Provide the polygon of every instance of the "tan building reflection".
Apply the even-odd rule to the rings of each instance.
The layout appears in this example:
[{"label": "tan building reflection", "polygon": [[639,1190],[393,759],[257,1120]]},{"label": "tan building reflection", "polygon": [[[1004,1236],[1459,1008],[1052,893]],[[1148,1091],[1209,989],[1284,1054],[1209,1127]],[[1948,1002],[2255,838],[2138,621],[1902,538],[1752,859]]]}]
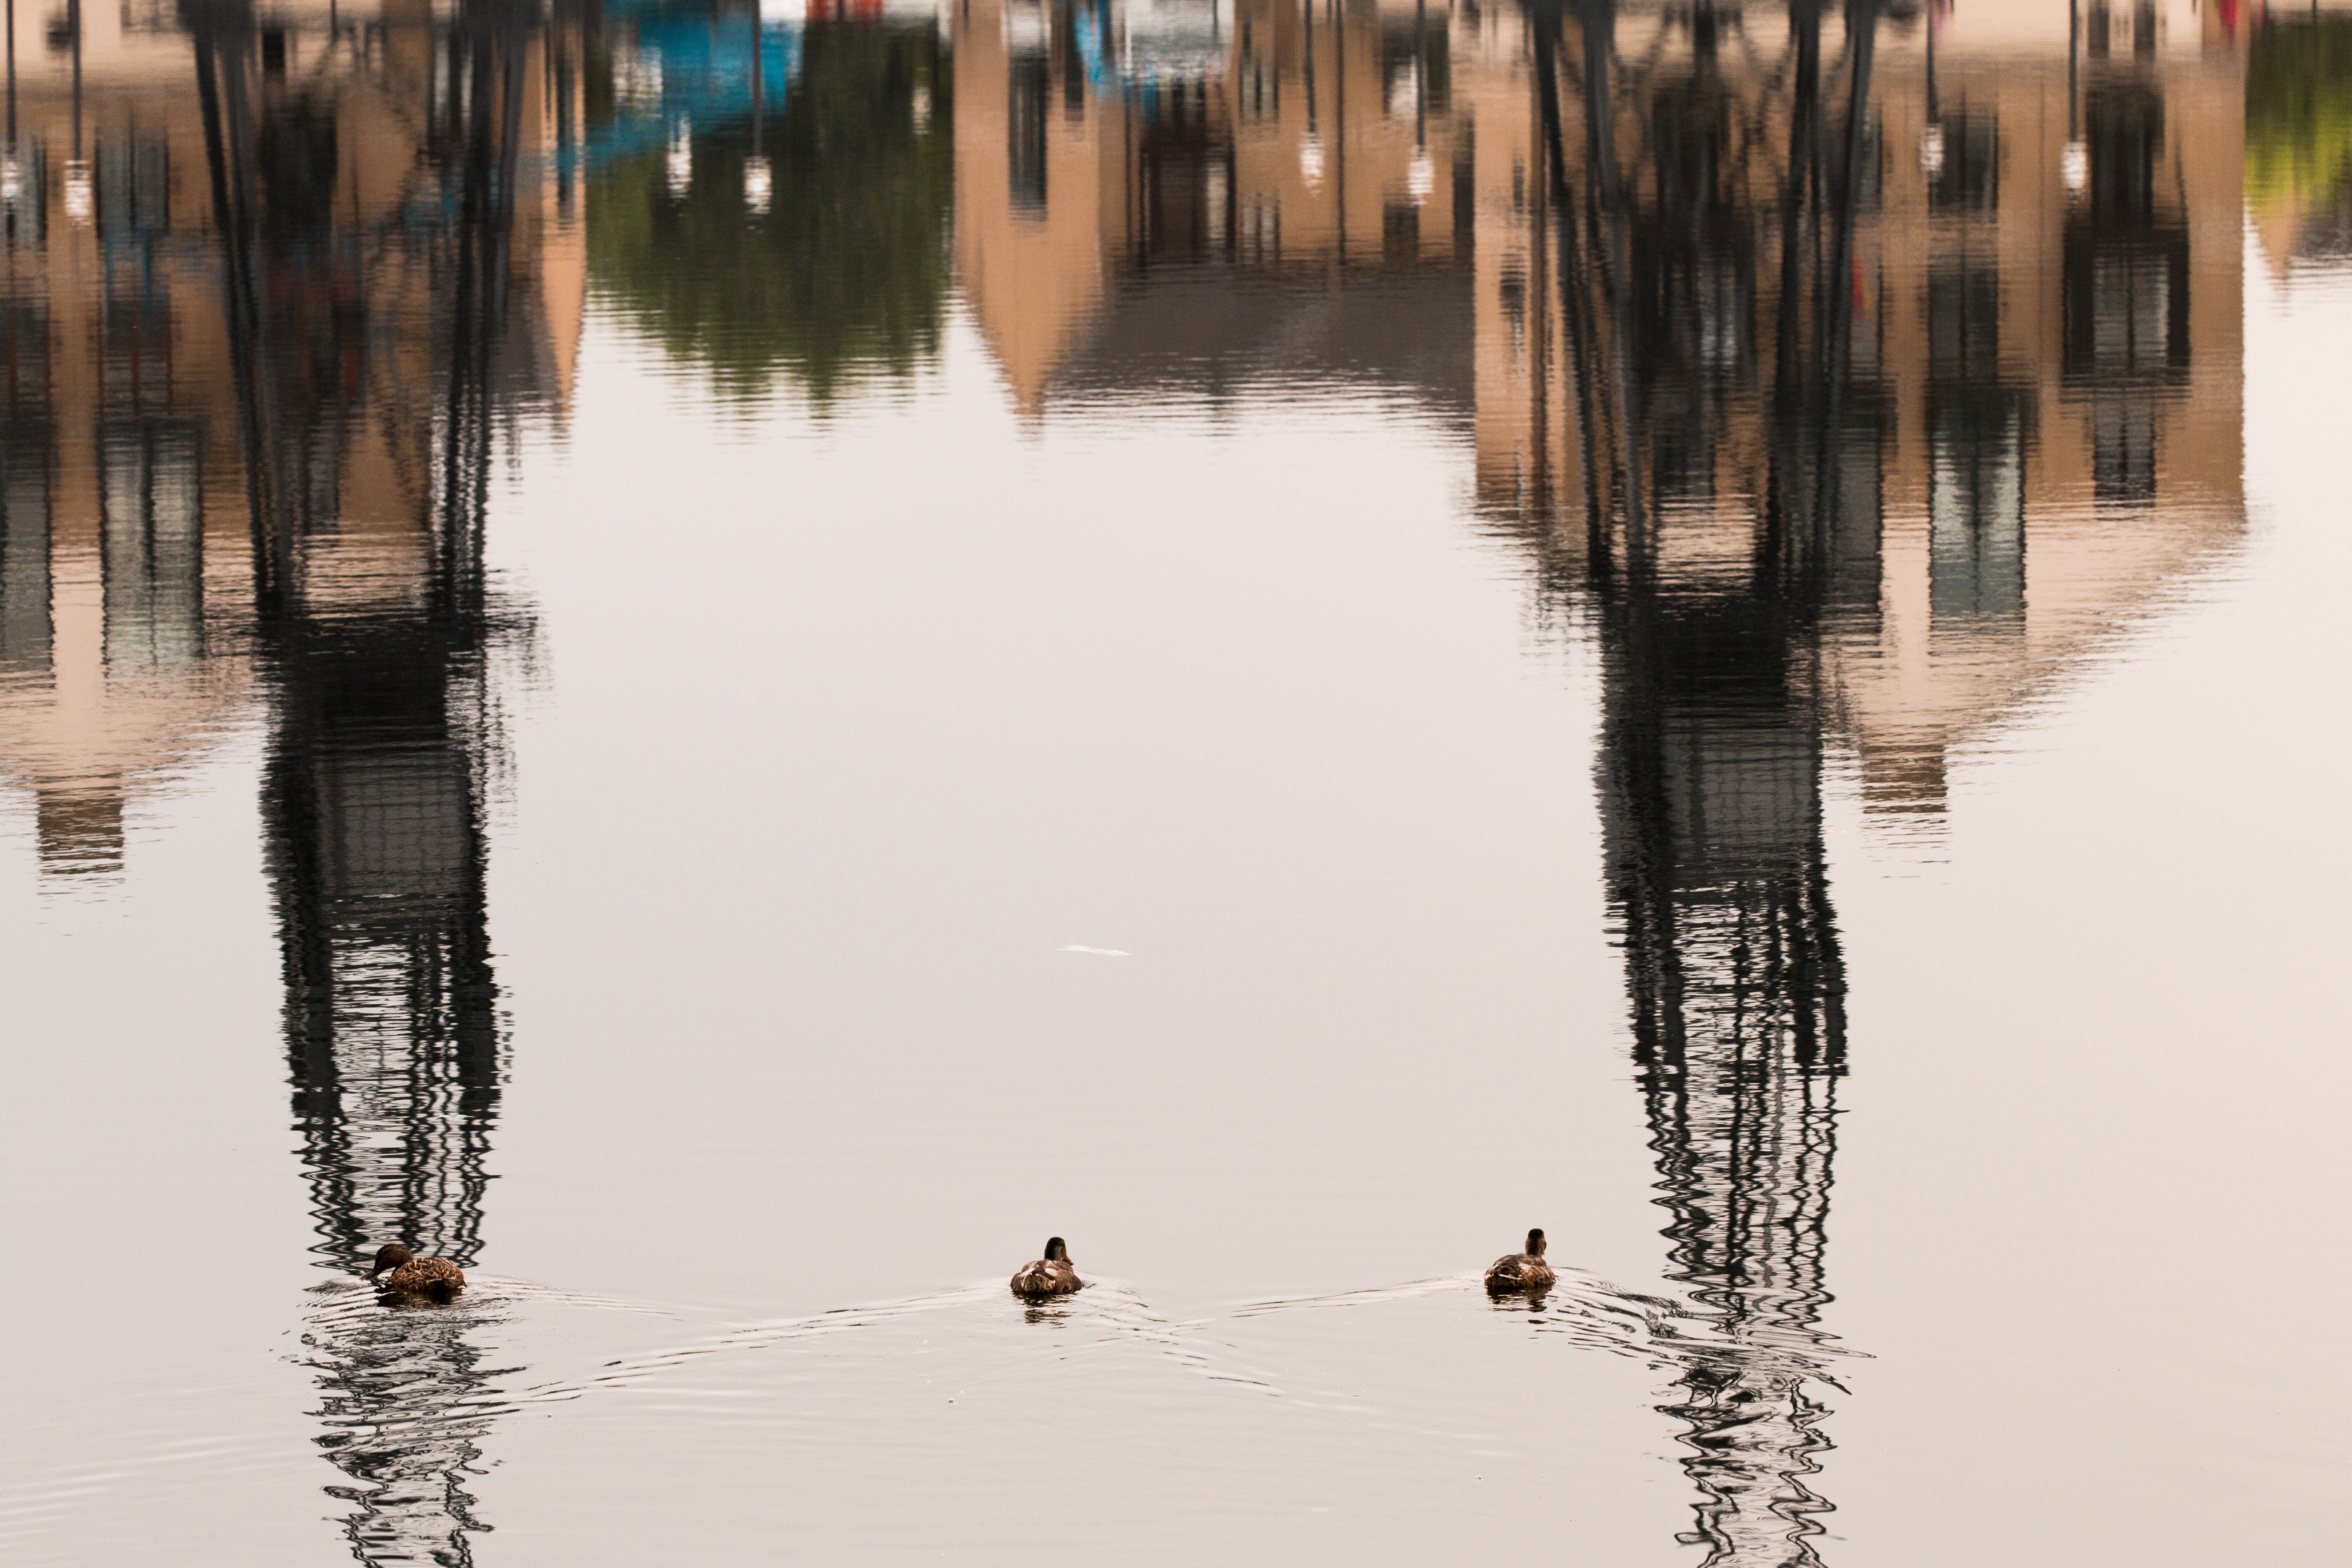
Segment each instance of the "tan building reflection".
[{"label": "tan building reflection", "polygon": [[[1407,382],[1467,405],[1468,277],[1472,151],[1450,54],[1454,33],[1442,6],[1292,5],[1282,0],[1170,0],[1150,6],[978,0],[955,10],[958,260],[963,286],[1023,412],[1035,416],[1056,391],[1112,392],[1199,370],[1317,372]],[[1200,264],[1244,269],[1270,287],[1236,298],[1187,270]],[[1337,286],[1339,271],[1383,273],[1385,288],[1357,300]],[[1268,358],[1267,342],[1286,337],[1286,358]]]},{"label": "tan building reflection", "polygon": [[[1631,214],[1659,216],[1687,158],[1718,159],[1685,258],[1647,238],[1643,265],[1688,268],[1686,293],[1652,298],[1671,328],[1612,318],[1606,248],[1549,192],[1528,15],[1520,6],[1266,0],[1125,6],[977,0],[955,15],[958,261],[966,294],[1022,409],[1034,416],[1055,395],[1129,393],[1223,356],[1242,375],[1366,371],[1474,411],[1478,511],[1569,581],[1583,573],[1591,524],[1621,515],[1626,489],[1594,464],[1655,484],[1656,439],[1705,447],[1706,482],[1670,481],[1656,526],[1660,572],[1738,574],[1753,557],[1773,482],[1759,397],[1777,376],[1777,214],[1791,153],[1787,12],[1684,5],[1563,7],[1570,40],[1588,17],[1606,16],[1618,72],[1605,121],[1588,116],[1578,48],[1560,59],[1562,155],[1577,203],[1591,200],[1601,134]],[[1990,0],[1966,7],[1882,7],[1846,282],[1852,303],[1837,464],[1845,603],[1824,671],[1874,810],[1938,809],[1948,753],[2011,713],[2242,532],[2240,341],[2241,43],[2210,5],[2109,4]],[[1612,368],[1658,352],[1658,331],[1686,336],[1695,362],[1678,408]],[[1360,300],[1354,349],[1326,345],[1273,304],[1287,282],[1327,316]],[[1843,7],[1823,15],[1825,70],[1840,69]],[[1622,451],[1630,414],[1654,449]]]},{"label": "tan building reflection", "polygon": [[[435,390],[446,382],[447,305],[417,235],[432,162],[449,152],[446,20],[421,0],[395,0],[374,10],[351,6],[62,5],[40,26],[19,5],[1,195],[6,336],[5,527],[0,542],[0,763],[36,797],[42,863],[53,874],[119,866],[125,801],[246,718],[257,600],[274,585],[312,614],[421,594],[433,538]],[[577,74],[562,89],[537,43],[516,106],[526,174],[502,265],[517,325],[501,345],[502,382],[512,406],[560,418],[569,393],[585,288],[582,224],[551,153],[577,120]],[[199,68],[200,36],[215,36],[209,86]],[[222,200],[243,217],[223,233]],[[207,144],[206,91],[218,115]]]},{"label": "tan building reflection", "polygon": [[[1989,0],[1880,22],[1843,282],[1850,308],[1835,391],[1842,427],[1819,437],[1839,523],[1823,676],[1834,729],[1857,752],[1873,810],[1939,810],[1948,754],[2021,707],[2242,533],[2241,326],[2242,47],[2210,6],[2077,5]],[[1669,306],[1680,351],[1681,406],[1654,387],[1626,407],[1625,360],[1658,361],[1657,325],[1612,320],[1606,241],[1558,256],[1580,224],[1523,209],[1524,135],[1506,172],[1480,122],[1478,492],[1486,516],[1542,542],[1548,560],[1582,573],[1594,498],[1622,512],[1624,486],[1622,439],[1638,426],[1652,447],[1632,456],[1636,485],[1654,491],[1657,571],[1668,578],[1739,579],[1771,526],[1774,434],[1760,421],[1782,391],[1785,308],[1813,331],[1821,307],[1781,299],[1780,232],[1792,137],[1781,15],[1726,13],[1707,45],[1690,8],[1641,8],[1614,23],[1618,78],[1608,128],[1634,228],[1675,205],[1659,194],[1709,157],[1708,193],[1674,216],[1708,226],[1679,259],[1652,243],[1642,253],[1690,284]],[[1561,123],[1579,201],[1593,180],[1592,124],[1573,103]],[[1662,445],[1704,446],[1705,480],[1659,473]],[[1830,103],[1822,127],[1830,181],[1843,178],[1843,108]],[[1823,7],[1825,71],[1843,59],[1842,7]],[[1516,73],[1528,68],[1524,34],[1514,28],[1502,43]],[[1578,380],[1575,311],[1581,311],[1591,361]]]}]

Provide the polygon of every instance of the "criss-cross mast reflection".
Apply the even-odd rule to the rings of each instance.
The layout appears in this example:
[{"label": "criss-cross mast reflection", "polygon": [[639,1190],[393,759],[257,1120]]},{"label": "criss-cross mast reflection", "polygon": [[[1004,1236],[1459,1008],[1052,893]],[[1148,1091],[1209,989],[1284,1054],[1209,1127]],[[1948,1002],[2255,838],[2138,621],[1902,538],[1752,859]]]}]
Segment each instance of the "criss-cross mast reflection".
[{"label": "criss-cross mast reflection", "polygon": [[[1818,1336],[1838,1077],[1845,1070],[1844,968],[1824,873],[1820,640],[1826,617],[1874,610],[1880,387],[1848,351],[1854,221],[1866,190],[1875,0],[1848,7],[1840,58],[1823,61],[1822,6],[1799,3],[1778,71],[1744,70],[1721,58],[1720,18],[1701,4],[1644,58],[1622,56],[1614,5],[1602,2],[1536,10],[1532,40],[1558,281],[1585,458],[1582,573],[1561,581],[1590,602],[1605,670],[1601,790],[1610,901],[1622,931],[1635,1048],[1676,1274],[1721,1315],[1728,1339],[1759,1353],[1714,1357],[1688,1374],[1675,1403],[1701,1498],[1695,1537],[1715,1563],[1811,1563],[1821,1405],[1790,1361]],[[1742,412],[1766,386],[1770,397],[1759,429]]]},{"label": "criss-cross mast reflection", "polygon": [[[480,1253],[489,1148],[506,1066],[486,901],[485,786],[499,763],[491,661],[523,628],[488,592],[482,561],[492,435],[506,411],[557,396],[532,271],[516,253],[555,213],[523,214],[550,184],[547,29],[531,6],[471,0],[448,19],[390,10],[375,26],[295,34],[258,27],[248,0],[191,0],[188,9],[249,514],[257,660],[274,697],[262,811],[282,959],[289,1071],[321,1261],[348,1275],[387,1240],[472,1266]],[[468,1315],[327,1313],[313,1321],[331,1458],[353,1479],[347,1531],[362,1560],[468,1561],[475,1519],[463,1479],[477,1466],[484,1399]],[[281,76],[289,52],[320,59],[326,68],[299,88]]]},{"label": "criss-cross mast reflection", "polygon": [[[127,802],[202,749],[259,689],[268,725],[260,815],[284,978],[283,1037],[319,1262],[343,1277],[388,1239],[471,1263],[480,1251],[490,1142],[506,1066],[487,916],[484,812],[499,751],[492,667],[526,628],[484,581],[483,531],[493,435],[524,417],[562,414],[585,265],[573,188],[581,22],[508,0],[467,0],[453,12],[413,0],[289,15],[243,0],[187,0],[103,16],[70,6],[48,37],[57,67],[26,82],[11,57],[0,170],[0,754],[32,794],[44,879],[108,878],[123,868]],[[320,1312],[305,1342],[320,1370],[322,1447],[343,1474],[349,1540],[361,1559],[465,1561],[483,1407],[473,1307],[443,1315]]]},{"label": "criss-cross mast reflection", "polygon": [[[1825,1386],[1804,1372],[1820,1345],[1839,1081],[1847,1069],[1846,972],[1826,877],[1822,781],[1832,745],[1857,758],[1868,812],[1939,813],[1948,744],[1991,717],[2102,614],[2241,525],[2234,470],[2209,457],[2236,432],[2232,254],[2192,251],[2189,211],[2231,195],[2224,126],[2202,127],[2218,154],[2166,125],[2168,84],[2226,86],[2234,71],[2226,33],[2164,56],[2152,7],[2125,21],[2096,5],[2032,67],[1939,52],[1944,20],[1867,0],[1795,0],[1770,17],[1707,3],[1623,9],[1611,0],[1543,0],[1528,12],[1542,195],[1479,304],[1509,329],[1481,340],[1513,402],[1481,403],[1481,498],[1493,526],[1533,551],[1547,590],[1594,635],[1604,670],[1601,796],[1609,884],[1674,1270],[1748,1348],[1700,1364],[1673,1403],[1701,1498],[1691,1540],[1718,1563],[1813,1563]],[[2028,594],[2028,515],[2035,500],[2070,494],[2090,504],[2040,515],[2041,562]],[[2085,603],[2078,561],[2095,551],[2105,603]],[[2182,504],[2160,525],[2147,505],[2160,490]],[[2046,245],[2059,267],[2021,266]]]},{"label": "criss-cross mast reflection", "polygon": [[[348,1269],[388,1237],[469,1261],[479,1245],[483,1154],[497,1101],[499,1052],[483,896],[482,775],[490,763],[482,668],[490,628],[480,565],[482,492],[491,406],[488,369],[503,330],[506,234],[514,175],[509,114],[519,111],[515,27],[467,12],[453,28],[402,40],[462,89],[465,109],[420,116],[437,199],[457,221],[425,228],[337,213],[335,177],[361,151],[341,146],[342,100],[374,85],[345,79],[332,96],[253,93],[250,67],[265,54],[247,6],[208,0],[189,11],[223,261],[223,303],[237,385],[254,551],[255,626],[277,698],[264,816],[284,960],[289,1060],[323,1254]],[[341,493],[361,448],[391,468],[390,484],[365,507]]]}]

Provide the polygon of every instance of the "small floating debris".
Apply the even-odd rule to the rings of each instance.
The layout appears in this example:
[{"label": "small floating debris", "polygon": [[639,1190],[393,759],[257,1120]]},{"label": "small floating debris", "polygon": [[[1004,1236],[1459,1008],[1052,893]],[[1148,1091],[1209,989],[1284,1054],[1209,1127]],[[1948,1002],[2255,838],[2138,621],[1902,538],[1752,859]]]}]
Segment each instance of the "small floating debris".
[{"label": "small floating debris", "polygon": [[1124,951],[1074,944],[1062,946],[1057,951],[1065,952],[1074,952],[1107,956],[1125,957],[1133,955]]}]

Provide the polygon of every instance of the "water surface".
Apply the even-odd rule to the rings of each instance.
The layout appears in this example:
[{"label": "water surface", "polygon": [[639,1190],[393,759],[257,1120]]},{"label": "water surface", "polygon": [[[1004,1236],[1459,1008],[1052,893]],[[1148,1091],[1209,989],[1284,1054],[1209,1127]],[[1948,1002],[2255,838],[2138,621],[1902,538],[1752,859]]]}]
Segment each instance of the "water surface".
[{"label": "water surface", "polygon": [[[7,401],[0,468],[0,922],[9,956],[5,1249],[13,1271],[0,1528],[10,1562],[1201,1561],[1428,1563],[1479,1552],[1697,1564],[2328,1562],[2346,1452],[2328,1303],[2341,1298],[2338,950],[2346,934],[2339,426],[2352,330],[2352,18],[2210,5],[1093,4],[245,5],[13,14],[1,193]],[[384,1304],[359,1278],[386,1240],[456,1258],[474,1283],[447,1307]],[[1540,1224],[1563,1270],[1545,1300],[1489,1302],[1476,1275]],[[1090,1288],[1025,1307],[1003,1284],[1055,1234]]]}]

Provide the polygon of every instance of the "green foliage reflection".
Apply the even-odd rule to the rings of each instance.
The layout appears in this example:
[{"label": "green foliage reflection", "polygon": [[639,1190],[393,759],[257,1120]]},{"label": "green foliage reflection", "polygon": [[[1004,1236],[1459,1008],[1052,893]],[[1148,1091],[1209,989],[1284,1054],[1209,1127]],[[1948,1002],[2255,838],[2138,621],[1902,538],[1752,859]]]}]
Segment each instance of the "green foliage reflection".
[{"label": "green foliage reflection", "polygon": [[706,362],[723,397],[750,399],[764,393],[780,372],[799,380],[818,402],[829,401],[845,384],[874,374],[904,375],[936,351],[948,283],[947,243],[952,199],[950,76],[935,29],[833,25],[810,26],[782,108],[760,125],[760,151],[772,162],[772,206],[762,215],[747,209],[743,171],[754,140],[748,120],[694,138],[691,182],[681,198],[669,195],[660,147],[615,161],[590,183],[589,265],[596,288],[659,337],[671,355]]},{"label": "green foliage reflection", "polygon": [[2307,204],[2327,203],[2335,191],[2352,186],[2352,16],[2334,16],[2263,25],[2252,36],[2245,83],[2246,189],[2249,201],[2260,209],[2282,201]]}]

